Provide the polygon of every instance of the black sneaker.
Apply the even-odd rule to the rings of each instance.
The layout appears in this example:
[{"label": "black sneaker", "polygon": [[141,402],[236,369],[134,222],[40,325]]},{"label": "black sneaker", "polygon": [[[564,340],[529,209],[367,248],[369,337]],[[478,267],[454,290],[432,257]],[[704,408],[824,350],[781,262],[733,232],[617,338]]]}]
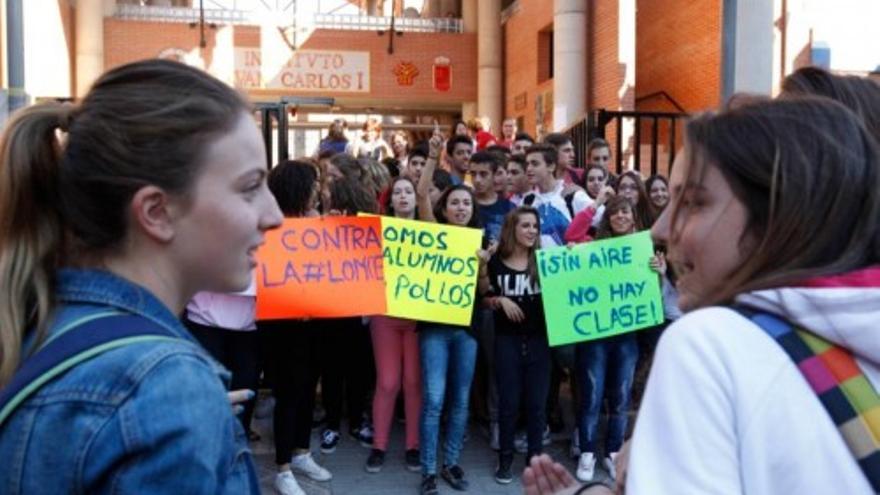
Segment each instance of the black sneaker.
[{"label": "black sneaker", "polygon": [[340,435],[338,431],[326,429],[322,432],[321,439],[321,443],[320,448],[322,453],[327,454],[333,453],[335,451],[340,439]]},{"label": "black sneaker", "polygon": [[513,456],[511,455],[500,455],[498,465],[495,474],[495,479],[498,484],[510,484],[513,480],[512,468]]},{"label": "black sneaker", "polygon": [[418,472],[421,470],[420,453],[418,449],[410,449],[405,452],[405,465],[407,470],[413,472]]},{"label": "black sneaker", "polygon": [[437,480],[436,475],[423,475],[422,480],[420,487],[420,495],[439,495],[439,491],[437,485]]},{"label": "black sneaker", "polygon": [[349,431],[352,438],[358,441],[362,447],[371,448],[373,443],[373,431],[372,427],[369,423],[365,422],[357,428],[353,428]]},{"label": "black sneaker", "polygon": [[372,449],[367,459],[365,466],[365,470],[369,473],[376,473],[380,472],[384,465],[385,459],[385,452],[381,450],[377,449]]},{"label": "black sneaker", "polygon": [[444,466],[440,474],[443,479],[454,489],[460,491],[466,491],[469,485],[468,481],[464,479],[465,474],[461,467],[457,465],[451,466]]}]

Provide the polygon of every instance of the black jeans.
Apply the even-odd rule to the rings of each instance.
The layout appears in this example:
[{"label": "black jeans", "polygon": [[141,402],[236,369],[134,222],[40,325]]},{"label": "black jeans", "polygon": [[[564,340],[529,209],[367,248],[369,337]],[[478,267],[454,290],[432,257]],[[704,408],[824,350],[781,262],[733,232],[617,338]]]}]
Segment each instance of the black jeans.
[{"label": "black jeans", "polygon": [[[259,376],[261,369],[260,348],[258,336],[256,331],[240,331],[202,325],[185,319],[184,323],[190,332],[211,355],[232,373],[230,390],[249,389],[255,392],[259,384]],[[249,431],[255,403],[255,399],[244,403],[244,411],[239,417],[245,431]]]},{"label": "black jeans", "polygon": [[309,449],[312,418],[315,400],[315,394],[320,367],[320,329],[316,321],[278,320],[258,323],[266,345],[266,367],[273,377],[272,383],[275,406],[273,418],[276,463],[280,465],[289,463],[295,449]]},{"label": "black jeans", "polygon": [[343,401],[345,401],[349,429],[360,427],[362,423],[370,389],[375,380],[375,367],[369,330],[362,322],[361,317],[324,319],[316,323],[320,330],[321,381],[322,402],[326,411],[326,428],[339,431],[343,409]]},{"label": "black jeans", "polygon": [[517,415],[520,409],[521,396],[525,395],[525,407],[528,441],[528,456],[540,454],[546,422],[545,408],[550,381],[551,363],[550,349],[545,335],[527,336],[495,335],[495,368],[499,399],[499,423],[501,456],[512,455],[514,451],[514,439]]}]

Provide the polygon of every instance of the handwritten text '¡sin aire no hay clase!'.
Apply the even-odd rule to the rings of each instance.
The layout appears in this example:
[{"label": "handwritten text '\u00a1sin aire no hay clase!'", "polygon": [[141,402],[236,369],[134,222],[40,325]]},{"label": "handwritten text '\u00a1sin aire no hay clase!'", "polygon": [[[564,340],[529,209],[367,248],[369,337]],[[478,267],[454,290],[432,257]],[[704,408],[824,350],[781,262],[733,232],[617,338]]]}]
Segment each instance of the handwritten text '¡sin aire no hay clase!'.
[{"label": "handwritten text '\u00a1sin aire no hay clase!'", "polygon": [[[572,322],[572,330],[580,335],[613,334],[659,322],[657,308],[653,302],[633,304],[631,300],[642,296],[646,288],[646,281],[607,282],[604,286],[599,283],[575,287],[568,290],[568,303],[570,307],[583,309],[574,315]],[[619,247],[601,248],[584,255],[572,253],[562,253],[550,255],[543,253],[539,256],[539,268],[543,277],[561,273],[581,271],[584,265],[586,270],[609,269],[633,265],[632,247],[628,246]],[[599,310],[599,298],[606,298],[605,311]]]}]

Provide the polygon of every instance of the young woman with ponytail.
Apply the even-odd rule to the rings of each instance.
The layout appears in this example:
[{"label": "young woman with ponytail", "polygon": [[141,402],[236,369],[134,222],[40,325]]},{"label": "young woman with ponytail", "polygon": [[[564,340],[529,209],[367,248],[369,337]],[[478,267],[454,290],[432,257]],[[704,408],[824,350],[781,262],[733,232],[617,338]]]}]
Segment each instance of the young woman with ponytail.
[{"label": "young woman with ponytail", "polygon": [[[230,375],[201,348],[177,318],[197,290],[228,292],[246,289],[265,230],[279,226],[282,216],[266,185],[265,150],[248,105],[234,90],[198,70],[171,61],[149,60],[119,67],[101,76],[78,105],[40,104],[21,110],[7,125],[0,144],[0,276],[5,284],[0,296],[0,400],[0,449],[6,462],[0,473],[0,493],[256,493],[260,490],[244,430],[234,416],[226,390]],[[65,364],[35,378],[27,375],[40,361],[63,355],[59,344],[84,346],[74,365]],[[114,345],[87,345],[102,334]],[[22,390],[10,401],[6,395],[18,387]]]}]

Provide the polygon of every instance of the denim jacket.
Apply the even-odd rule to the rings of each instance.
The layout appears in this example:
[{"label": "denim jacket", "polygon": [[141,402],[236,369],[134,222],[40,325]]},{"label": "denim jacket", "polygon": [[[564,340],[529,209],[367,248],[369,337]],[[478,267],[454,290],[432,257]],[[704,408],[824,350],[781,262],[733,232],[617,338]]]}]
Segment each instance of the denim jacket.
[{"label": "denim jacket", "polygon": [[[146,493],[235,494],[259,493],[256,472],[243,429],[233,414],[225,393],[230,375],[201,348],[169,310],[147,290],[104,271],[62,269],[58,274],[56,297],[59,304],[49,328],[48,339],[58,335],[77,322],[107,313],[133,313],[160,323],[181,338],[176,341],[157,341],[137,343],[114,349],[82,363],[47,384],[23,403],[0,429],[0,494]],[[26,356],[30,341],[24,347]]]}]

